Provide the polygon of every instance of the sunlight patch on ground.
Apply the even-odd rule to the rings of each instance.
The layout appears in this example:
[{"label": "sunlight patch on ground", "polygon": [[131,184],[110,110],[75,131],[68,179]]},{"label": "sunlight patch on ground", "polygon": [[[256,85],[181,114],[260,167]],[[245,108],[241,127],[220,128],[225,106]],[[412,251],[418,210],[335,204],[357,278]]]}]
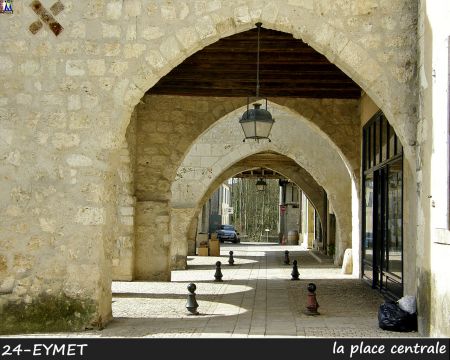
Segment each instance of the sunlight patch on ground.
[{"label": "sunlight patch on ground", "polygon": [[[224,253],[221,257],[215,256],[217,257],[209,256],[188,256],[187,266],[193,269],[196,266],[215,266],[216,261],[221,261],[222,265],[228,266],[229,254],[226,258]],[[236,251],[235,250],[233,255],[234,261],[234,266],[241,265],[250,264],[258,262],[258,260],[248,259],[244,256],[265,256],[263,255],[250,255],[247,253]],[[245,257],[241,259],[239,256]]]},{"label": "sunlight patch on ground", "polygon": [[112,308],[113,318],[138,318],[142,319],[149,318],[163,318],[172,319],[195,318],[207,318],[223,316],[234,316],[247,312],[247,310],[235,305],[197,299],[199,306],[198,310],[201,315],[195,316],[190,314],[186,308],[186,299],[158,298],[113,298]]},{"label": "sunlight patch on ground", "polygon": [[[180,282],[122,282],[114,281],[112,284],[112,288],[113,296],[127,295],[127,297],[132,298],[137,294],[141,295],[141,298],[145,296],[150,297],[160,294],[185,295],[186,297],[189,293],[187,289],[188,283],[185,278]],[[198,295],[217,295],[219,292],[225,294],[239,293],[252,290],[252,288],[248,286],[242,285],[226,284],[225,290],[223,284],[219,282],[217,283],[196,283],[197,288],[195,292]]]}]

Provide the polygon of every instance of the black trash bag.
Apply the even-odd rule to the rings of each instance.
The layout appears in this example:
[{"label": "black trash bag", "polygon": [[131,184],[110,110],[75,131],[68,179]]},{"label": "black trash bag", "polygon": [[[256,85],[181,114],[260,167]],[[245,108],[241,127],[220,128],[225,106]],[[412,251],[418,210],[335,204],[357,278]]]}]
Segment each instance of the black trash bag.
[{"label": "black trash bag", "polygon": [[417,331],[417,313],[411,314],[401,309],[397,303],[388,301],[380,305],[378,312],[379,327],[384,330],[403,332]]}]

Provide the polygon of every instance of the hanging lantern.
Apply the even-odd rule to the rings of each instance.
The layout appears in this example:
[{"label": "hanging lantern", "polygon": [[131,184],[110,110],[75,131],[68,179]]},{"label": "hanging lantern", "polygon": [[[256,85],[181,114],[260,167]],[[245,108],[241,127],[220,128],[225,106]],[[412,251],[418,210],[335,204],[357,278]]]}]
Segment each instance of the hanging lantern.
[{"label": "hanging lantern", "polygon": [[267,185],[264,179],[261,178],[257,180],[256,185],[257,191],[264,191]]},{"label": "hanging lantern", "polygon": [[253,103],[254,109],[249,109],[249,102],[247,105],[247,111],[245,111],[240,120],[240,123],[244,132],[245,139],[253,139],[257,140],[262,139],[269,139],[270,132],[274,121],[269,111],[267,111],[267,99],[266,101],[266,108],[262,109],[260,103]]},{"label": "hanging lantern", "polygon": [[[267,99],[265,99],[265,109],[260,107],[263,104],[257,103],[253,104],[254,109],[250,109],[250,98],[247,98],[247,109],[242,116],[239,121],[242,127],[245,137],[243,141],[247,139],[253,139],[258,141],[261,139],[268,139],[270,142],[269,136],[274,120],[267,108]],[[259,38],[260,30],[262,23],[257,23],[256,25],[258,29],[257,54],[257,71],[256,78],[257,76],[256,89],[256,99],[260,101],[259,90],[259,49],[260,51]]]}]

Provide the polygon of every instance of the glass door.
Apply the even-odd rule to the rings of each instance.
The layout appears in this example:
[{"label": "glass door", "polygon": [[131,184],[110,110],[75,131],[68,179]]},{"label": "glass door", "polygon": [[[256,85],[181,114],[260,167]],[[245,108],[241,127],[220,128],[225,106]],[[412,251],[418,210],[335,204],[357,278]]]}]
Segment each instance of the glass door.
[{"label": "glass door", "polygon": [[370,283],[373,288],[377,288],[384,293],[387,297],[398,298],[403,295],[403,238],[402,229],[403,213],[402,209],[403,195],[403,180],[402,148],[394,131],[382,114],[378,113],[364,128],[363,133],[363,195],[362,209],[363,213],[362,236],[362,269],[363,277]]},{"label": "glass door", "polygon": [[402,220],[403,216],[402,211],[402,159],[392,163],[387,166],[386,195],[386,231],[384,239],[384,258],[382,278],[382,288],[401,298],[403,291],[402,283],[403,263],[403,251]]}]

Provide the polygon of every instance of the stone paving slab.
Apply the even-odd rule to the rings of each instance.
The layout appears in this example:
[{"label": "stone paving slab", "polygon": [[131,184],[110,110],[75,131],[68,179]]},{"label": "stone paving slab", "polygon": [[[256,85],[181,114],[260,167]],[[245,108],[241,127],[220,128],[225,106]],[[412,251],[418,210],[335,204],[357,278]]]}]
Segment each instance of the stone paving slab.
[{"label": "stone paving slab", "polygon": [[[172,271],[172,282],[112,282],[113,300],[112,307],[114,319],[102,331],[89,331],[74,333],[42,334],[37,336],[78,337],[103,337],[212,338],[291,337],[404,337],[419,336],[416,332],[406,334],[379,330],[377,317],[378,307],[383,301],[382,295],[360,280],[341,273],[341,269],[333,264],[332,260],[322,255],[312,254],[299,246],[286,246],[260,243],[254,244],[241,243],[236,245],[221,244],[221,257],[188,256],[188,270]],[[307,296],[307,285],[310,281],[316,283],[320,316],[309,316],[304,314]],[[190,315],[185,308],[187,297],[187,285],[192,281],[197,285],[196,295],[200,316]],[[285,250],[289,250],[291,262],[297,260],[301,279],[297,281],[291,280],[292,265],[283,264]],[[214,282],[215,262],[222,261],[223,282]],[[228,265],[228,252],[234,250],[235,266]]]}]

